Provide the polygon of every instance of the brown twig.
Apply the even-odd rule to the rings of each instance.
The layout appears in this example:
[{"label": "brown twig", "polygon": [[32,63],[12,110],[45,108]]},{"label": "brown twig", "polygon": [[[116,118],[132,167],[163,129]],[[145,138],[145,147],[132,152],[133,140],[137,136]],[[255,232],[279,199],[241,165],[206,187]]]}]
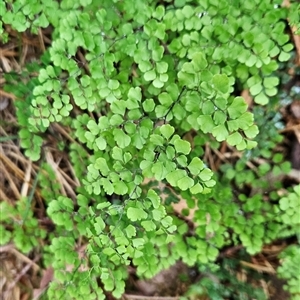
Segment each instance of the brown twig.
[{"label": "brown twig", "polygon": [[9,294],[14,287],[20,280],[29,270],[35,263],[37,261],[40,259],[40,255],[37,255],[34,260],[29,262],[21,271],[17,276],[10,284],[4,294]]}]

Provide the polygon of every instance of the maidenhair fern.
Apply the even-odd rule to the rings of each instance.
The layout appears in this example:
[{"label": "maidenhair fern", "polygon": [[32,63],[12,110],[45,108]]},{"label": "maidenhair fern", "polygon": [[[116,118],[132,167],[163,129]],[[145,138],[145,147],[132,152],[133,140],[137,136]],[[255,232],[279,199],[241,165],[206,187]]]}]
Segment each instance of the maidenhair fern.
[{"label": "maidenhair fern", "polygon": [[[18,119],[22,127],[19,133],[21,144],[32,161],[40,158],[43,139],[40,134],[52,128],[52,124],[57,122],[70,127],[74,142],[69,145],[71,160],[80,183],[75,200],[59,194],[58,188],[44,192],[48,204],[47,213],[56,226],[50,246],[45,248],[47,265],[51,263],[55,271],[55,280],[51,283],[48,295],[50,299],[105,299],[104,291],[111,292],[117,299],[123,295],[128,264],[135,264],[138,276],[151,277],[181,258],[187,265],[204,264],[215,261],[221,248],[232,243],[242,243],[250,254],[258,252],[264,243],[274,240],[278,232],[287,226],[285,216],[277,219],[278,207],[265,202],[262,195],[234,195],[229,184],[233,178],[237,186],[258,181],[254,173],[246,169],[245,158],[241,158],[234,167],[222,166],[223,175],[215,175],[203,159],[204,146],[209,145],[216,150],[223,141],[250,156],[262,141],[254,141],[260,129],[244,98],[236,95],[236,88],[249,89],[256,106],[253,111],[258,118],[260,105],[267,105],[270,98],[276,96],[279,79],[275,72],[281,63],[289,60],[293,46],[285,29],[288,15],[295,17],[288,9],[281,7],[281,1],[236,1],[214,0],[195,1],[181,0],[170,1],[114,0],[95,1],[91,0],[69,1],[20,1],[4,1],[1,11],[2,22],[21,32],[29,28],[34,32],[40,27],[53,26],[52,43],[49,49],[50,60],[39,70],[39,77],[29,81],[30,92],[26,99],[26,110],[23,116],[24,101],[16,103]],[[194,221],[197,227],[191,236],[185,222],[175,217],[169,205],[177,196],[186,200],[190,209],[196,207]],[[287,196],[287,200],[281,199],[279,206],[287,215],[295,203]],[[78,240],[84,241],[85,249],[83,257],[79,257],[76,246]],[[162,194],[168,195],[165,203],[162,199]],[[293,224],[289,234],[296,233]],[[11,237],[6,233],[4,242]]]}]

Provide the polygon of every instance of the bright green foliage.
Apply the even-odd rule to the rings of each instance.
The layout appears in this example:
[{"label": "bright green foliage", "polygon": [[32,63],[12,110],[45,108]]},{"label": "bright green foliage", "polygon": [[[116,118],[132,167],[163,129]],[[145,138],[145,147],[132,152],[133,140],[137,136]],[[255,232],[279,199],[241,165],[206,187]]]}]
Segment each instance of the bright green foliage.
[{"label": "bright green foliage", "polygon": [[284,223],[288,226],[294,227],[296,230],[296,232],[300,232],[300,185],[298,185],[294,187],[294,191],[290,193],[286,196],[281,198],[279,201],[279,206],[282,212],[280,217],[283,223]]},{"label": "bright green foliage", "polygon": [[298,300],[299,298],[300,293],[299,278],[299,269],[300,249],[299,244],[297,245],[292,245],[286,248],[280,255],[281,261],[281,265],[278,269],[278,275],[282,278],[286,280],[287,280],[287,284],[285,285],[285,289],[289,292],[291,297],[290,299],[293,300]]},{"label": "bright green foliage", "polygon": [[289,11],[289,22],[292,27],[293,25],[296,30],[294,30],[296,35],[300,33],[300,4],[295,1],[291,1],[291,5]]},{"label": "bright green foliage", "polygon": [[[190,286],[184,297],[180,297],[180,300],[199,299],[203,297],[208,297],[215,300],[223,300],[230,296],[233,299],[242,299],[249,300],[254,299],[263,300],[267,300],[266,296],[261,288],[258,287],[254,288],[245,282],[238,280],[234,274],[235,270],[240,267],[239,264],[239,260],[233,258],[231,259],[224,259],[221,266],[214,264],[208,264],[200,268],[201,273],[205,274],[200,281],[195,284]],[[262,275],[258,276],[249,270],[243,270],[247,275],[247,277],[252,279],[254,278],[258,280],[262,277]]]},{"label": "bright green foliage", "polygon": [[300,185],[298,185],[294,187],[293,191],[288,194],[284,197],[282,197],[279,201],[279,207],[280,209],[278,218],[282,223],[286,225],[287,229],[283,232],[280,234],[284,236],[284,234],[288,236],[291,232],[298,235],[298,239],[299,238],[300,228]]},{"label": "bright green foliage", "polygon": [[[6,24],[10,25],[19,32],[23,32],[27,29],[30,28],[33,33],[37,33],[39,28],[45,28],[49,26],[49,23],[56,24],[59,16],[56,14],[58,7],[58,3],[55,1],[43,1],[45,0],[37,1],[29,0],[12,1],[6,0],[8,1],[1,1],[0,8],[0,14],[2,22],[1,25]],[[4,36],[3,40],[6,41],[7,40],[7,36]]]},{"label": "bright green foliage", "polygon": [[[286,218],[277,217],[280,208],[287,216],[295,206],[292,194],[272,205],[262,198],[269,180],[259,180],[260,174],[286,172],[290,167],[277,156],[272,165],[259,167],[255,171],[247,168],[247,159],[256,159],[262,151],[262,157],[270,157],[275,143],[281,139],[271,125],[262,124],[268,114],[280,80],[276,72],[280,63],[289,60],[292,48],[285,30],[285,22],[289,11],[280,7],[278,1],[225,1],[205,0],[198,3],[187,1],[164,2],[152,0],[101,1],[91,0],[69,1],[20,1],[6,1],[6,7],[1,14],[3,21],[20,32],[30,28],[35,32],[38,27],[53,26],[52,44],[41,66],[29,65],[22,75],[25,79],[18,89],[18,97],[26,100],[16,102],[18,120],[21,126],[19,134],[26,155],[35,161],[41,157],[43,140],[41,133],[56,135],[53,123],[59,123],[70,128],[72,141],[66,147],[80,186],[72,199],[62,194],[55,180],[55,174],[48,165],[43,165],[39,179],[47,205],[47,213],[55,225],[55,231],[51,236],[51,245],[45,247],[45,265],[51,264],[55,271],[55,279],[48,290],[49,299],[105,299],[104,293],[97,283],[100,278],[103,289],[119,299],[124,291],[128,265],[132,263],[137,267],[137,274],[142,277],[151,277],[180,259],[190,266],[215,262],[221,247],[241,243],[251,255],[261,250],[262,245],[275,239],[283,229],[282,237],[295,234],[295,223],[287,225]],[[244,153],[232,164],[223,164],[219,175],[213,173],[203,159],[205,148],[218,149],[222,141]],[[173,215],[170,205],[180,197],[186,200],[189,209],[197,208],[193,220],[196,225],[193,235],[184,235],[189,231],[186,223]],[[249,89],[255,101],[253,113],[249,112],[245,99],[234,95],[235,86]],[[84,258],[79,257],[76,246],[80,239],[86,246]],[[244,194],[246,184],[252,185],[260,193]],[[5,231],[2,244],[11,239],[10,232]],[[32,71],[38,71],[39,77],[27,80]],[[29,251],[37,244],[35,239],[30,246],[20,248]],[[78,49],[85,59],[84,63],[78,60]],[[8,89],[12,91],[15,82],[10,79]],[[270,139],[256,138],[258,132],[260,137],[266,134]],[[232,192],[232,182],[238,189]],[[162,194],[168,196],[163,203]],[[26,220],[34,220],[30,214]],[[66,266],[74,266],[68,272]],[[47,186],[47,180],[54,186]]]},{"label": "bright green foliage", "polygon": [[50,165],[46,163],[42,163],[40,169],[40,171],[38,179],[39,186],[41,187],[41,194],[44,200],[48,203],[59,196],[61,192],[60,188],[60,184],[57,179],[54,171]]},{"label": "bright green foliage", "polygon": [[[279,237],[287,237],[296,234],[299,230],[299,209],[298,209],[300,198],[297,193],[299,188],[295,186],[295,192],[289,194],[281,199],[277,192],[282,186],[281,175],[289,172],[291,166],[286,162],[282,162],[283,156],[278,153],[273,156],[273,164],[266,163],[260,165],[255,169],[251,169],[247,167],[247,163],[248,159],[244,156],[236,162],[234,166],[225,164],[221,167],[223,174],[221,181],[224,194],[224,187],[229,183],[233,183],[236,188],[233,195],[229,189],[227,198],[235,198],[234,202],[230,204],[231,209],[224,208],[226,214],[221,212],[223,215],[222,221],[225,228],[232,228],[233,235],[232,236],[233,240],[240,240],[249,253],[253,254],[259,252],[262,246],[270,242]],[[247,153],[248,157],[256,158],[258,154],[263,155],[264,153],[260,149],[260,145],[264,147],[265,153],[271,150],[273,146],[271,138],[260,142],[258,135],[258,146],[254,151]],[[247,195],[240,193],[251,186],[251,191]],[[282,137],[278,134],[271,137],[279,142]],[[264,201],[264,195],[270,195],[270,200],[275,202]],[[264,134],[263,127],[264,123],[260,129],[260,134]],[[272,144],[263,143],[267,141]]]},{"label": "bright green foliage", "polygon": [[[39,82],[37,78],[31,75],[35,73],[40,71],[41,65],[47,65],[49,62],[49,55],[46,53],[41,59],[41,64],[35,63],[28,64],[23,70],[22,77],[25,81],[20,81],[19,74],[13,72],[5,75],[5,78],[8,83],[5,87],[6,91],[14,94],[17,98],[14,102],[16,109],[16,114],[18,122],[20,129],[18,134],[20,139],[20,144],[23,149],[25,149],[25,153],[31,160],[35,161],[40,158],[41,149],[43,142],[43,138],[38,134],[34,134],[32,131],[32,127],[29,122],[29,118],[32,117],[32,113],[30,110],[30,106],[32,105],[34,96],[32,95],[32,91]],[[48,118],[50,114],[45,108],[45,113]],[[40,129],[43,132],[47,129],[44,127]],[[50,122],[46,119],[47,124]],[[16,84],[18,87],[16,90]]]},{"label": "bright green foliage", "polygon": [[[1,224],[0,228],[1,232],[0,237],[0,245],[3,245],[12,240],[18,249],[24,253],[28,253],[40,245],[42,240],[46,237],[46,231],[39,226],[37,219],[33,216],[33,212],[28,206],[28,198],[23,198],[18,201],[16,208],[4,201],[0,203],[0,222]],[[10,227],[10,230],[5,229]]]}]

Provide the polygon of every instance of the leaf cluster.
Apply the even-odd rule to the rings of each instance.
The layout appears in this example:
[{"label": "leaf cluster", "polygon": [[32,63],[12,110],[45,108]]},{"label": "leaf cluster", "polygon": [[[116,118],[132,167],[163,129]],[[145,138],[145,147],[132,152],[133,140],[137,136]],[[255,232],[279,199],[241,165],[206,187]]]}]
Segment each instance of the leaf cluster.
[{"label": "leaf cluster", "polygon": [[299,244],[295,244],[288,247],[280,254],[281,261],[281,265],[278,269],[278,275],[282,278],[286,280],[287,280],[287,284],[285,285],[285,289],[289,292],[292,300],[296,300],[300,298],[299,297],[300,291],[298,281],[299,283],[299,269],[295,266],[298,266],[298,262],[300,257],[300,249]]},{"label": "leaf cluster", "polygon": [[[221,266],[214,264],[209,264],[205,266],[201,266],[199,269],[204,276],[197,284],[191,285],[185,296],[180,298],[180,299],[184,300],[193,299],[193,297],[209,296],[212,300],[221,300],[227,297],[237,300],[242,299],[249,300],[254,298],[260,300],[266,300],[266,296],[261,288],[255,288],[254,290],[252,286],[245,282],[239,281],[233,273],[235,271],[239,268],[239,261],[235,259],[224,259]],[[249,272],[249,270],[241,270],[248,274],[249,278],[260,280],[262,276],[258,276],[252,272]]]},{"label": "leaf cluster", "polygon": [[6,202],[0,202],[0,209],[1,213],[0,216],[0,223],[1,221],[0,230],[1,231],[0,238],[0,245],[4,245],[10,241],[13,241],[16,247],[21,251],[26,254],[27,254],[35,248],[38,248],[41,242],[46,236],[46,231],[39,226],[38,221],[34,216],[29,206],[29,198],[23,198],[18,201],[16,206],[14,207]]},{"label": "leaf cluster", "polygon": [[[100,8],[98,1],[89,0],[71,1],[19,1],[5,1],[0,10],[3,22],[20,32],[30,28],[35,32],[40,27],[53,26],[52,43],[42,66],[32,65],[21,75],[25,81],[17,86],[18,97],[26,100],[16,102],[18,120],[21,126],[19,134],[26,155],[36,162],[40,157],[44,135],[53,132],[52,123],[59,123],[69,127],[73,141],[68,147],[75,174],[81,185],[76,191],[76,200],[61,194],[50,167],[44,164],[40,182],[47,205],[47,213],[56,227],[49,246],[45,247],[45,262],[52,265],[55,271],[55,279],[48,292],[50,299],[69,298],[104,299],[104,291],[96,284],[99,277],[104,290],[119,298],[124,291],[128,265],[134,263],[139,276],[150,277],[180,259],[190,266],[214,262],[223,246],[242,243],[250,254],[259,252],[264,243],[273,241],[283,228],[286,236],[294,234],[296,221],[288,229],[287,218],[297,206],[293,194],[279,200],[274,193],[274,201],[279,201],[279,206],[264,201],[263,194],[244,194],[244,187],[250,184],[263,190],[267,181],[258,179],[269,172],[278,173],[289,169],[278,154],[271,165],[261,165],[254,171],[247,168],[247,159],[259,156],[269,158],[276,143],[281,139],[272,126],[265,126],[262,115],[270,117],[269,101],[277,92],[280,77],[275,73],[280,63],[288,60],[293,47],[285,30],[285,21],[289,11],[281,7],[279,1],[242,1],[206,0],[196,3],[187,0],[165,1],[102,1]],[[218,148],[223,141],[245,154],[231,166],[224,164],[220,175],[214,174],[203,158],[205,147]],[[174,216],[169,205],[179,196],[187,201],[188,210],[196,208],[194,221],[197,226],[193,235],[188,234],[187,223]],[[254,99],[254,108],[251,113],[244,98],[234,95],[236,86],[249,90]],[[86,246],[84,258],[80,258],[75,248],[76,243],[83,240]],[[21,249],[29,251],[36,245],[36,237],[30,246],[20,244]],[[30,67],[39,74],[37,78],[30,78]],[[15,86],[16,75],[7,88],[11,91]],[[231,190],[232,182],[239,191],[238,196]],[[7,231],[3,242],[11,239],[11,234]],[[52,178],[53,186],[47,186],[47,178]],[[284,211],[283,218],[278,217],[279,209]],[[31,215],[26,219],[34,224],[35,220]],[[162,198],[164,192],[168,196],[165,203]],[[67,272],[65,265],[74,267]],[[39,232],[32,237],[43,235]]]}]

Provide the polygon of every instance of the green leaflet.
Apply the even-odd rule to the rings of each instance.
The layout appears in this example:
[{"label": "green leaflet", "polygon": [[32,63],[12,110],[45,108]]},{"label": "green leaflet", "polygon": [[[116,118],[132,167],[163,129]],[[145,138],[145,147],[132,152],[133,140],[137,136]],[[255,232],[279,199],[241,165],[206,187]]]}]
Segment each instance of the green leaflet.
[{"label": "green leaflet", "polygon": [[193,158],[191,162],[189,163],[188,168],[190,172],[194,175],[198,175],[203,168],[204,168],[204,164],[198,157],[194,157],[196,158]]},{"label": "green leaflet", "polygon": [[169,183],[173,186],[177,186],[177,183],[181,178],[186,177],[187,177],[187,175],[186,171],[182,170],[175,170],[167,174],[166,178]]},{"label": "green leaflet", "polygon": [[127,211],[127,216],[131,221],[135,221],[139,220],[146,219],[148,215],[143,209],[139,208],[129,207]]},{"label": "green leaflet", "polygon": [[174,127],[170,126],[172,125],[167,124],[166,125],[162,125],[160,128],[160,131],[163,136],[167,139],[168,139],[172,136],[175,131]]},{"label": "green leaflet", "polygon": [[96,167],[94,168],[98,170],[105,176],[107,176],[109,174],[110,170],[105,159],[101,157],[97,159],[94,166]]},{"label": "green leaflet", "polygon": [[242,97],[236,97],[232,100],[234,101],[228,106],[228,111],[230,118],[235,119],[244,113],[247,109],[247,105]]},{"label": "green leaflet", "polygon": [[228,77],[224,74],[217,74],[213,76],[212,81],[215,88],[220,92],[224,94],[228,92],[229,88],[229,81]]},{"label": "green leaflet", "polygon": [[179,139],[176,139],[174,142],[174,144],[176,152],[187,154],[189,154],[191,150],[190,142]]}]

